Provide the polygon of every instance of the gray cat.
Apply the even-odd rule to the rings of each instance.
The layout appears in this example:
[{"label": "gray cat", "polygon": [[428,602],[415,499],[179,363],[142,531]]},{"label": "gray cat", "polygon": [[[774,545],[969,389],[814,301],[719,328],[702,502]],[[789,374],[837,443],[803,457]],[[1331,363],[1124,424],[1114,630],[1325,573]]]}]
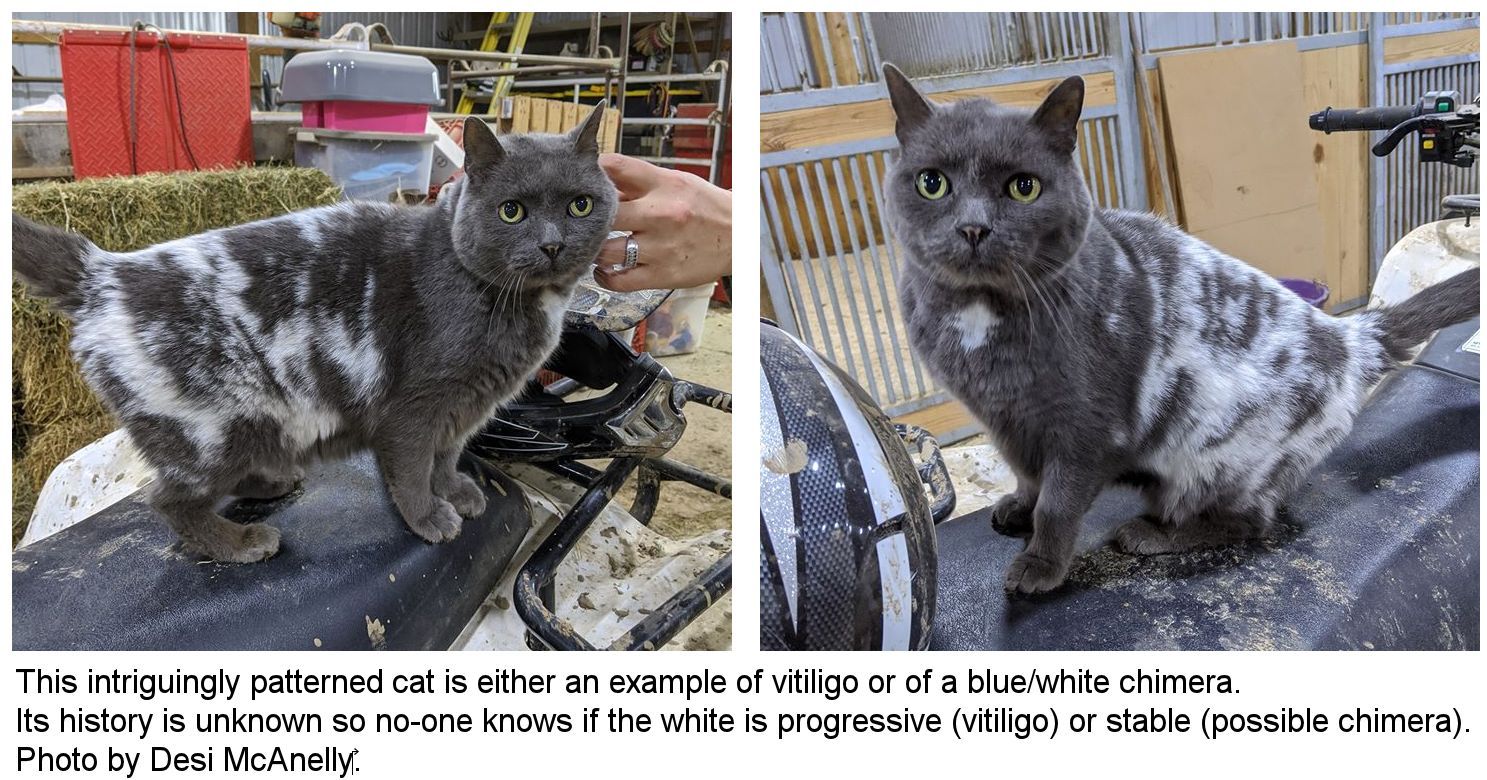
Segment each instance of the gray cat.
[{"label": "gray cat", "polygon": [[1017,489],[992,508],[993,524],[1004,533],[1032,535],[1005,575],[1005,587],[1014,594],[1048,591],[1066,579],[1081,519],[1103,487],[1119,481],[1140,486],[1150,513],[1119,528],[1115,542],[1124,551],[1148,555],[1235,542],[1267,534],[1278,506],[1349,431],[1370,387],[1436,329],[1474,317],[1478,310],[1479,271],[1472,270],[1426,290],[1399,306],[1336,319],[1310,306],[1269,276],[1148,215],[1094,208],[1073,154],[1085,87],[1077,76],[1060,83],[1036,111],[1015,110],[977,99],[939,106],[924,98],[896,68],[884,68],[901,149],[885,186],[897,238],[910,250],[900,296],[913,345],[940,381],[980,419],[1017,477]]},{"label": "gray cat", "polygon": [[75,321],[72,351],[84,375],[158,474],[148,499],[190,550],[220,561],[253,562],[277,552],[280,531],[266,524],[233,524],[213,511],[222,497],[272,498],[291,491],[307,461],[371,448],[401,516],[413,531],[431,543],[454,539],[463,521],[484,511],[485,497],[473,480],[456,472],[456,460],[466,439],[542,365],[558,343],[566,303],[607,236],[618,195],[598,164],[597,134],[603,113],[597,109],[572,133],[519,135],[499,139],[478,119],[465,123],[466,176],[446,189],[432,208],[350,202],[214,231],[128,253],[105,252],[79,236],[13,216],[13,262],[16,275]]}]

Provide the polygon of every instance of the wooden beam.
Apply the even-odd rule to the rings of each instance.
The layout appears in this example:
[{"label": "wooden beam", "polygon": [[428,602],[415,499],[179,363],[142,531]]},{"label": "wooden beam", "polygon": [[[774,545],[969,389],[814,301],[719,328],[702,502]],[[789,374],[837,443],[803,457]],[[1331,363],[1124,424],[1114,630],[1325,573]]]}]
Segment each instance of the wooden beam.
[{"label": "wooden beam", "polygon": [[1419,35],[1384,39],[1384,58],[1386,65],[1476,52],[1480,51],[1479,42],[1480,29],[1472,28]]},{"label": "wooden beam", "polygon": [[949,401],[897,417],[895,421],[916,425],[927,430],[937,437],[970,426],[980,424],[959,401]]},{"label": "wooden beam", "polygon": [[[760,119],[760,151],[770,152],[856,140],[865,140],[889,136],[893,133],[894,117],[887,99],[839,105],[800,109],[763,115]],[[935,101],[950,101],[975,97],[988,98],[1007,105],[1036,107],[1062,79],[1051,79],[938,93],[931,96]],[[1112,105],[1115,101],[1115,86],[1113,73],[1099,73],[1086,76],[1086,107]]]},{"label": "wooden beam", "polygon": [[[237,12],[237,33],[256,35],[260,33],[259,22],[259,16],[257,12]],[[249,77],[250,87],[257,92],[262,86],[262,68],[261,59],[263,54],[259,51],[249,51]]]},{"label": "wooden beam", "polygon": [[830,12],[825,14],[825,18],[832,54],[836,68],[836,83],[840,86],[853,86],[861,83],[861,76],[858,69],[846,13]]},{"label": "wooden beam", "polygon": [[821,39],[815,13],[801,13],[799,17],[803,24],[807,49],[820,80],[819,85],[823,88],[831,86],[832,75],[829,70],[825,56],[825,44]]}]

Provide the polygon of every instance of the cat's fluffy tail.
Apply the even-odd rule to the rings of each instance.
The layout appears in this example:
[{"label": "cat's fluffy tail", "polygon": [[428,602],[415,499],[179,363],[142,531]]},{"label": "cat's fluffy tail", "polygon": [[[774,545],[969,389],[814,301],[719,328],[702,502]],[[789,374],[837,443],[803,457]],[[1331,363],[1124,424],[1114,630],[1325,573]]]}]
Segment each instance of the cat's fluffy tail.
[{"label": "cat's fluffy tail", "polygon": [[43,225],[13,213],[12,232],[14,273],[27,287],[32,294],[52,300],[57,308],[69,315],[82,305],[83,297],[80,286],[87,273],[85,259],[98,249],[90,241],[79,234]]},{"label": "cat's fluffy tail", "polygon": [[1437,330],[1469,319],[1479,314],[1479,294],[1480,268],[1473,268],[1423,290],[1401,303],[1368,313],[1373,320],[1383,347],[1393,359],[1403,361],[1409,358],[1411,349],[1427,339]]}]

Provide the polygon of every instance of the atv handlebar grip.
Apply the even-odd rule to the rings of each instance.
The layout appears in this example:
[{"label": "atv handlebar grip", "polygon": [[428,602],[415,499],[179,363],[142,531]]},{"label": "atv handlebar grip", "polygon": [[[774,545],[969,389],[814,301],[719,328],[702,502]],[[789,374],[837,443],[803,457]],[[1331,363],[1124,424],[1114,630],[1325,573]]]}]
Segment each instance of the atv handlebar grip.
[{"label": "atv handlebar grip", "polygon": [[1401,123],[1417,115],[1419,109],[1415,106],[1391,106],[1353,109],[1328,108],[1323,111],[1312,114],[1309,119],[1310,129],[1328,133],[1340,131],[1364,131],[1389,130]]}]

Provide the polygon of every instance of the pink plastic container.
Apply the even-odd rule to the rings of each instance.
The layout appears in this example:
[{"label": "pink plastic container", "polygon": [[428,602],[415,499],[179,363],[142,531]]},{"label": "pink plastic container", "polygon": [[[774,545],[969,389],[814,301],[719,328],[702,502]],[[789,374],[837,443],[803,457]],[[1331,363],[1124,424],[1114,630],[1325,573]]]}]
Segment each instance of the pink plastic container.
[{"label": "pink plastic container", "polygon": [[429,106],[416,104],[339,100],[302,102],[302,122],[304,127],[369,132],[424,133]]}]

